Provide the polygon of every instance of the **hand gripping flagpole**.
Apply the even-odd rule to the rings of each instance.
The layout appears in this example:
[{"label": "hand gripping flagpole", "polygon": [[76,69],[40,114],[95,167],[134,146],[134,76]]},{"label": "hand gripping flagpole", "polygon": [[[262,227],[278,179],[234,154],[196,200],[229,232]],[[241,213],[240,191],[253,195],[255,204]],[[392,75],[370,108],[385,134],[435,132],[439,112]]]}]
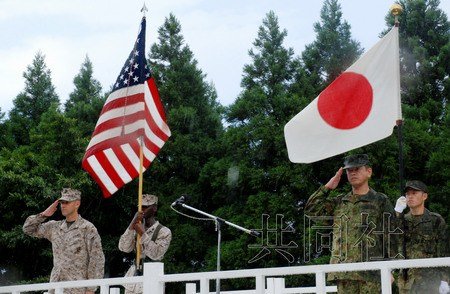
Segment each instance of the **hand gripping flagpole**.
[{"label": "hand gripping flagpole", "polygon": [[[221,265],[220,261],[221,257],[221,227],[224,223],[228,225],[256,237],[260,235],[260,233],[254,230],[247,229],[233,223],[227,221],[221,218],[207,213],[190,206],[184,203],[186,199],[185,196],[182,196],[171,205],[174,210],[179,213],[181,213],[174,209],[174,206],[179,205],[184,208],[188,209],[197,213],[203,215],[212,220],[215,221],[216,226],[216,230],[218,234],[217,258],[216,266],[218,273],[221,269]],[[220,294],[220,280],[218,277],[216,280],[216,294]],[[185,215],[189,217],[191,216]],[[184,215],[183,213],[180,214]]]}]

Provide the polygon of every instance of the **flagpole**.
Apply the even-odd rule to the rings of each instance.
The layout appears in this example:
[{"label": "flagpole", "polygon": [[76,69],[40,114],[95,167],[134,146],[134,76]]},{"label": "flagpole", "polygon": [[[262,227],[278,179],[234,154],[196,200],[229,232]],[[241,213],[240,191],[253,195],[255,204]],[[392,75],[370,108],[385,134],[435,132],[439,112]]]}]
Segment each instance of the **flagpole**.
[{"label": "flagpole", "polygon": [[[138,213],[142,213],[142,205],[143,183],[143,136],[140,137],[139,160],[140,161],[139,168],[139,174],[138,195]],[[143,266],[140,261],[141,261],[141,236],[137,233],[136,240],[136,271],[142,273]],[[144,19],[148,10],[144,1],[144,3],[141,11],[143,14]]]},{"label": "flagpole", "polygon": [[[138,195],[138,213],[142,213],[142,207],[143,175],[143,136],[141,136],[140,139],[139,158],[140,162],[139,167],[139,176]],[[141,269],[142,265],[140,264],[141,254],[141,237],[138,233],[136,236],[136,270],[142,272]]]},{"label": "flagpole", "polygon": [[[400,195],[404,192],[404,170],[403,147],[403,120],[401,116],[396,122],[398,135],[399,153],[399,185]],[[398,16],[402,13],[403,9],[401,5],[396,3],[391,6],[391,12],[394,17],[394,23],[395,27],[399,27],[399,23]],[[406,239],[404,236],[402,239],[402,253],[405,259],[407,259],[406,243]],[[406,221],[403,214],[401,214],[402,224],[404,233],[406,233],[407,226],[406,225]],[[403,278],[406,282],[408,278],[408,269],[403,269]],[[399,63],[400,61],[399,57],[398,59]]]},{"label": "flagpole", "polygon": [[[404,177],[403,152],[403,133],[402,128],[403,124],[403,120],[401,116],[401,110],[399,114],[399,118],[396,123],[396,124],[398,128],[399,154],[399,183],[400,193],[402,193],[404,186],[403,187]],[[395,27],[399,28],[399,24],[398,15],[402,13],[403,9],[401,5],[397,4],[393,4],[391,7],[391,12],[394,16],[394,23]],[[399,61],[399,57],[398,59],[398,63]]]}]

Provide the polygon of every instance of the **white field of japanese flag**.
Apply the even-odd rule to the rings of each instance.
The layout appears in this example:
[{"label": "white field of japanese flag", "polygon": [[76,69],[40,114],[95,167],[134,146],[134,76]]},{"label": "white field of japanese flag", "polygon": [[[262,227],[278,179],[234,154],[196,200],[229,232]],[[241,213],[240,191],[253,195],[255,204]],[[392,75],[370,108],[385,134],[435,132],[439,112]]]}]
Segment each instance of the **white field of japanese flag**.
[{"label": "white field of japanese flag", "polygon": [[378,141],[391,135],[397,120],[402,119],[401,110],[399,60],[398,27],[393,27],[390,31],[335,80],[306,107],[285,125],[284,131],[287,148],[290,161],[297,163],[310,163],[334,156],[359,147]]}]

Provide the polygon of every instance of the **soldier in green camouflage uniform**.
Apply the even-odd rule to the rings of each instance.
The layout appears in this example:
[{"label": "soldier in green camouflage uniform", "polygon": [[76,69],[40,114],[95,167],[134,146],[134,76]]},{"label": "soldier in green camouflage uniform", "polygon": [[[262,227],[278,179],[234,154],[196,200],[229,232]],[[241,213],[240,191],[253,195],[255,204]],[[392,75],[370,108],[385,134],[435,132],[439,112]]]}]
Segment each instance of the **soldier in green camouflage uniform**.
[{"label": "soldier in green camouflage uniform", "polygon": [[[102,279],[104,275],[104,266],[105,260],[102,248],[100,237],[94,225],[81,217],[78,213],[81,199],[81,191],[66,188],[61,191],[61,198],[57,200],[43,212],[39,214],[30,216],[26,220],[23,227],[24,234],[39,238],[46,238],[52,243],[53,257],[53,267],[50,278],[50,282],[93,279]],[[80,288],[64,289],[64,294],[94,294],[97,287],[92,287],[88,288]],[[52,216],[57,209],[59,203],[61,207],[61,213],[67,219],[59,221],[53,220],[46,222],[47,218]]]},{"label": "soldier in green camouflage uniform", "polygon": [[[347,156],[344,161],[344,167],[339,169],[335,175],[326,185],[322,186],[309,198],[305,208],[305,215],[310,216],[333,216],[333,234],[331,264],[342,263],[350,263],[381,260],[385,259],[389,253],[389,241],[383,243],[383,237],[389,240],[383,220],[390,220],[391,214],[395,220],[393,208],[386,195],[375,191],[369,187],[368,182],[372,174],[372,170],[369,164],[368,156],[364,154]],[[336,281],[339,293],[381,293],[381,285],[379,272],[373,271],[363,272],[340,272],[328,274],[327,281]],[[335,189],[339,183],[344,169],[346,172],[348,180],[352,187],[352,191],[342,195],[334,196],[329,195],[331,190]]]},{"label": "soldier in green camouflage uniform", "polygon": [[[408,206],[411,210],[406,214],[399,215],[400,220],[404,218],[404,236],[406,244],[406,257],[409,259],[422,258],[445,257],[449,257],[449,244],[447,228],[446,224],[442,216],[425,208],[425,201],[428,197],[428,187],[421,181],[414,180],[406,182],[405,193],[406,197],[402,196],[397,201],[395,209],[399,214]],[[448,284],[449,277],[448,268],[413,268],[407,270],[405,274],[402,270],[399,275],[398,282],[399,290],[401,294],[412,293],[449,293],[450,290]],[[403,242],[399,242],[401,246]]]}]

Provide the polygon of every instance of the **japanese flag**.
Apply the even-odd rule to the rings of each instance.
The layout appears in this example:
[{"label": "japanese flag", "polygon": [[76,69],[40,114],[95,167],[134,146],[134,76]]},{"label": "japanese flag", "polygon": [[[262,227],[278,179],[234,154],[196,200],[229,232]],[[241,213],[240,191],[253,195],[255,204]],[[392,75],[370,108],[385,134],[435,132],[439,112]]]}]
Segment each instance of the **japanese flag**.
[{"label": "japanese flag", "polygon": [[287,148],[290,161],[298,163],[309,163],[321,160],[378,141],[392,134],[393,128],[401,116],[398,31],[398,27],[394,27],[369,50],[335,80],[313,101],[285,125],[284,131]]}]

